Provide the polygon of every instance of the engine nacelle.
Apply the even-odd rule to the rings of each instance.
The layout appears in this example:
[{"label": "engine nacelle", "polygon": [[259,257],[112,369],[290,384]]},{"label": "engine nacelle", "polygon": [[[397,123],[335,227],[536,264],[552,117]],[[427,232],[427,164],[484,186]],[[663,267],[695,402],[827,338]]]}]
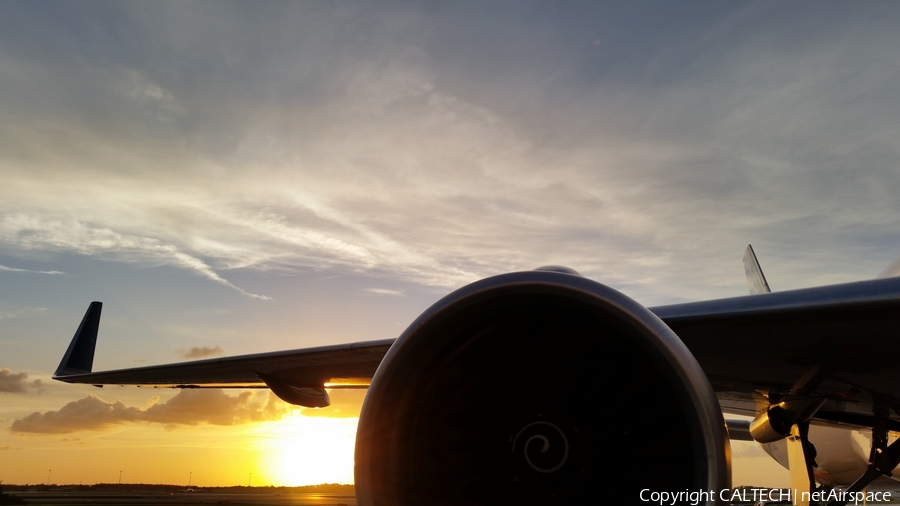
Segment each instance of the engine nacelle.
[{"label": "engine nacelle", "polygon": [[492,277],[461,288],[430,307],[399,338],[378,367],[362,410],[357,437],[355,473],[358,505],[591,504],[627,504],[639,502],[641,489],[670,492],[724,489],[730,485],[729,453],[724,421],[716,397],[699,365],[677,336],[649,310],[615,290],[576,275],[559,272],[529,271]]}]

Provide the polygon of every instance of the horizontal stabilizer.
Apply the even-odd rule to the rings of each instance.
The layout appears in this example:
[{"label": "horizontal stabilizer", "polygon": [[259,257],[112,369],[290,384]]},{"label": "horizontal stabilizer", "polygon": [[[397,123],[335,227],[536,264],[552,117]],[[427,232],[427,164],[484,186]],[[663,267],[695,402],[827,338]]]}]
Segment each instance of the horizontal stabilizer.
[{"label": "horizontal stabilizer", "polygon": [[60,364],[53,377],[60,377],[91,372],[97,338],[102,306],[102,302],[94,301],[89,306]]},{"label": "horizontal stabilizer", "polygon": [[748,285],[751,295],[767,293],[771,292],[770,288],[758,262],[757,258],[751,245],[748,244],[743,260]]}]

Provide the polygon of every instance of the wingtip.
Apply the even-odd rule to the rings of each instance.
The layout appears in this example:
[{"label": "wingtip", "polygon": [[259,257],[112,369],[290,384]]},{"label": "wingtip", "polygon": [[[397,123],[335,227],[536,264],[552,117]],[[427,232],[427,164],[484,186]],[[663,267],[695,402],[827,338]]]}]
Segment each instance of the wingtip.
[{"label": "wingtip", "polygon": [[900,257],[898,257],[879,274],[876,277],[876,279],[895,277],[900,276]]},{"label": "wingtip", "polygon": [[767,293],[772,292],[759,264],[752,245],[748,244],[744,254],[743,260],[748,287],[751,295]]},{"label": "wingtip", "polygon": [[102,302],[93,301],[89,306],[68,348],[53,377],[59,379],[76,374],[87,373],[91,372],[102,307]]}]

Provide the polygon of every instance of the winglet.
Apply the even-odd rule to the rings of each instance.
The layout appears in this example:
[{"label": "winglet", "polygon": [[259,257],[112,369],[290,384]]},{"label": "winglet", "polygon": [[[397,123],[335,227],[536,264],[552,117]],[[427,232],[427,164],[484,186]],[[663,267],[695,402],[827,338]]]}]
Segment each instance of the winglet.
[{"label": "winglet", "polygon": [[757,294],[770,293],[771,291],[759,264],[757,258],[751,245],[748,244],[743,259],[748,286],[751,295]]},{"label": "winglet", "polygon": [[53,377],[59,378],[75,374],[90,373],[92,369],[92,365],[96,343],[102,306],[101,302],[95,301],[90,304],[67,350]]},{"label": "winglet", "polygon": [[876,277],[876,279],[885,278],[895,277],[900,276],[900,257],[896,259]]}]

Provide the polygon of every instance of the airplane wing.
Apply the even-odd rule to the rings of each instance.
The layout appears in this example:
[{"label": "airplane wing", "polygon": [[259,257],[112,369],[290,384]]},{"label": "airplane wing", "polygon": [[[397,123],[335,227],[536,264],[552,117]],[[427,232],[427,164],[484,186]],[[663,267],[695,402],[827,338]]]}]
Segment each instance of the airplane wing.
[{"label": "airplane wing", "polygon": [[95,301],[89,307],[53,378],[64,382],[100,385],[109,384],[180,388],[269,388],[286,402],[311,407],[323,407],[328,405],[328,398],[324,388],[366,388],[384,355],[393,343],[394,339],[218,358],[171,364],[98,372],[91,372],[102,304]]},{"label": "airplane wing", "polygon": [[[678,335],[704,369],[724,411],[752,416],[771,399],[780,396],[805,396],[828,399],[813,419],[827,422],[872,427],[873,397],[884,393],[900,404],[900,277],[649,308]],[[286,401],[301,405],[309,399],[291,394],[294,390],[367,386],[394,339],[211,359],[112,371],[90,372],[101,305],[94,301],[88,311],[53,379],[72,383],[133,385],[176,388],[229,387],[270,388]],[[900,423],[892,422],[892,430],[900,430]]]},{"label": "airplane wing", "polygon": [[[889,399],[896,406],[900,399],[900,277],[851,283],[651,308],[682,340],[700,364],[717,394],[721,407],[727,412],[752,415],[779,398],[798,397],[827,399],[812,420],[868,427],[874,424],[873,409],[875,398]],[[900,424],[891,420],[891,430],[900,430]]]}]

